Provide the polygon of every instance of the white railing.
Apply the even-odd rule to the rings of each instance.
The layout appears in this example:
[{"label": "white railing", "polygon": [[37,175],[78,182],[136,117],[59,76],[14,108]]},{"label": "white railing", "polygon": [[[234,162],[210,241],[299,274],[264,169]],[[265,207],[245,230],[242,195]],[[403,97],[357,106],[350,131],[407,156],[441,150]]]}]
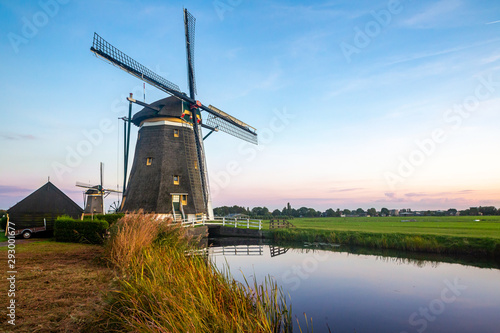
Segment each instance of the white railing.
[{"label": "white railing", "polygon": [[201,216],[200,216],[193,219],[185,219],[180,222],[184,227],[193,227],[197,225],[206,225],[208,220],[205,215]]},{"label": "white railing", "polygon": [[250,229],[256,229],[261,230],[262,228],[262,220],[254,220],[247,218],[246,219],[242,218],[233,218],[219,217],[215,217],[214,220],[210,221],[210,224],[217,225],[219,225],[231,227],[236,227],[234,228],[240,227]]},{"label": "white railing", "polygon": [[264,251],[264,245],[232,245],[234,246],[211,247],[195,250],[189,251],[189,255],[203,255],[208,256],[206,255],[215,256],[262,256]]},{"label": "white railing", "polygon": [[237,218],[233,218],[217,217],[212,220],[208,220],[206,216],[201,216],[194,219],[188,219],[182,220],[181,224],[185,227],[193,227],[197,225],[220,225],[230,227],[240,228],[255,229],[262,230],[262,220],[252,220],[248,218],[247,219]]}]

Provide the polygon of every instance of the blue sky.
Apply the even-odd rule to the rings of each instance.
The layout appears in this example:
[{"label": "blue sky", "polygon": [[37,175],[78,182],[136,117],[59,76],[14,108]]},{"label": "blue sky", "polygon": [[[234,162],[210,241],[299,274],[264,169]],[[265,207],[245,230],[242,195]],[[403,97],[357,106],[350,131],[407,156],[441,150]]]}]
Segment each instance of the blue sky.
[{"label": "blue sky", "polygon": [[[198,98],[205,104],[212,104],[257,128],[261,144],[254,148],[220,132],[205,141],[214,205],[266,206],[280,209],[289,201],[294,207],[335,208],[382,208],[445,209],[484,205],[500,206],[499,108],[500,98],[500,5],[493,1],[450,0],[434,1],[259,1],[234,0],[206,1],[93,1],[49,0],[41,1],[0,1],[1,55],[0,78],[1,118],[0,208],[8,208],[45,183],[48,178],[82,206],[82,192],[74,186],[75,181],[98,182],[99,161],[105,163],[105,184],[110,187],[122,186],[122,125],[117,119],[127,111],[126,97],[131,91],[142,100],[142,82],[95,57],[89,50],[95,31],[120,50],[186,90],[186,71],[182,8],[186,7],[197,18],[195,52]],[[146,86],[146,102],[166,97],[161,91]],[[136,127],[131,138],[135,144]]]}]

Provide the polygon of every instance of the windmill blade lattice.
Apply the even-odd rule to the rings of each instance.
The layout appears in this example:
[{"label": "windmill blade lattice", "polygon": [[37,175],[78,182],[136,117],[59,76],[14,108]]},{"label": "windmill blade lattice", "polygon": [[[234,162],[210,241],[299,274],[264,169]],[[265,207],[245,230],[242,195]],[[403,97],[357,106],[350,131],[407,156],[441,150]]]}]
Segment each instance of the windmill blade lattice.
[{"label": "windmill blade lattice", "polygon": [[181,93],[179,87],[175,84],[165,79],[128,56],[113,46],[96,33],[94,33],[93,46],[91,47],[91,51],[120,68],[162,90],[172,94],[175,92]]},{"label": "windmill blade lattice", "polygon": [[[254,128],[218,109],[210,105],[209,108],[213,113],[209,113],[206,122],[206,124],[212,127],[216,128],[221,131],[241,139],[253,144],[258,144],[258,141],[256,131]],[[231,121],[224,120],[229,118]]]},{"label": "windmill blade lattice", "polygon": [[79,187],[88,188],[92,188],[96,186],[97,185],[93,185],[89,183],[76,182],[76,186]]},{"label": "windmill blade lattice", "polygon": [[197,90],[195,76],[194,56],[195,40],[195,26],[196,20],[185,8],[184,12],[185,12],[184,18],[185,22],[185,30],[186,38],[187,50],[188,82],[192,83],[192,98],[197,94]]}]

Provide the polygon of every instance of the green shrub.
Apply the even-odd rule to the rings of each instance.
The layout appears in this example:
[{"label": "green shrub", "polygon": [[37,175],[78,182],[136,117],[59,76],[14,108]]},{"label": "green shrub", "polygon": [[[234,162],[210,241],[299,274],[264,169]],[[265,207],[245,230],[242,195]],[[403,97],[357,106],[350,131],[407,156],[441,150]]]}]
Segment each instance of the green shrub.
[{"label": "green shrub", "polygon": [[7,218],[8,217],[4,216],[0,218],[0,230],[5,230],[6,228],[7,222]]},{"label": "green shrub", "polygon": [[111,226],[116,223],[119,219],[125,216],[125,214],[123,213],[115,213],[113,214],[105,214],[107,215],[99,214],[94,216],[94,219],[104,220],[108,222],[109,226]]},{"label": "green shrub", "polygon": [[116,223],[119,219],[126,215],[122,213],[116,213],[114,214],[105,214],[107,215],[102,214],[88,215],[84,216],[84,221],[100,220],[104,220],[108,222],[109,226],[111,226]]},{"label": "green shrub", "polygon": [[67,216],[63,216],[57,218],[54,224],[54,236],[56,241],[65,242],[81,243],[102,244],[104,239],[104,235],[109,225],[108,222],[96,219],[92,221],[84,220],[85,221],[75,220]]}]

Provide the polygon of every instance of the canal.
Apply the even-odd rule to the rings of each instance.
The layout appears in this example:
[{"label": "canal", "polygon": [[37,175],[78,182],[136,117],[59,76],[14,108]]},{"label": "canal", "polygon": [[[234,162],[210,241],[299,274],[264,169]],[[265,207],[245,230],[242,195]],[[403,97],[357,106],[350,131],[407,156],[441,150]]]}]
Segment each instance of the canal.
[{"label": "canal", "polygon": [[[291,299],[292,311],[299,321],[303,332],[307,332],[304,312],[312,321],[315,332],[394,332],[398,333],[425,332],[500,332],[500,271],[496,262],[478,262],[473,258],[427,256],[419,254],[386,252],[375,253],[371,250],[351,249],[323,244],[309,243],[289,245],[265,244],[255,240],[237,241],[233,240],[215,240],[209,250],[209,256],[219,269],[228,269],[236,280],[244,282],[243,275],[249,280],[263,281],[267,276],[271,276]],[[299,331],[296,323],[295,331]]]}]

